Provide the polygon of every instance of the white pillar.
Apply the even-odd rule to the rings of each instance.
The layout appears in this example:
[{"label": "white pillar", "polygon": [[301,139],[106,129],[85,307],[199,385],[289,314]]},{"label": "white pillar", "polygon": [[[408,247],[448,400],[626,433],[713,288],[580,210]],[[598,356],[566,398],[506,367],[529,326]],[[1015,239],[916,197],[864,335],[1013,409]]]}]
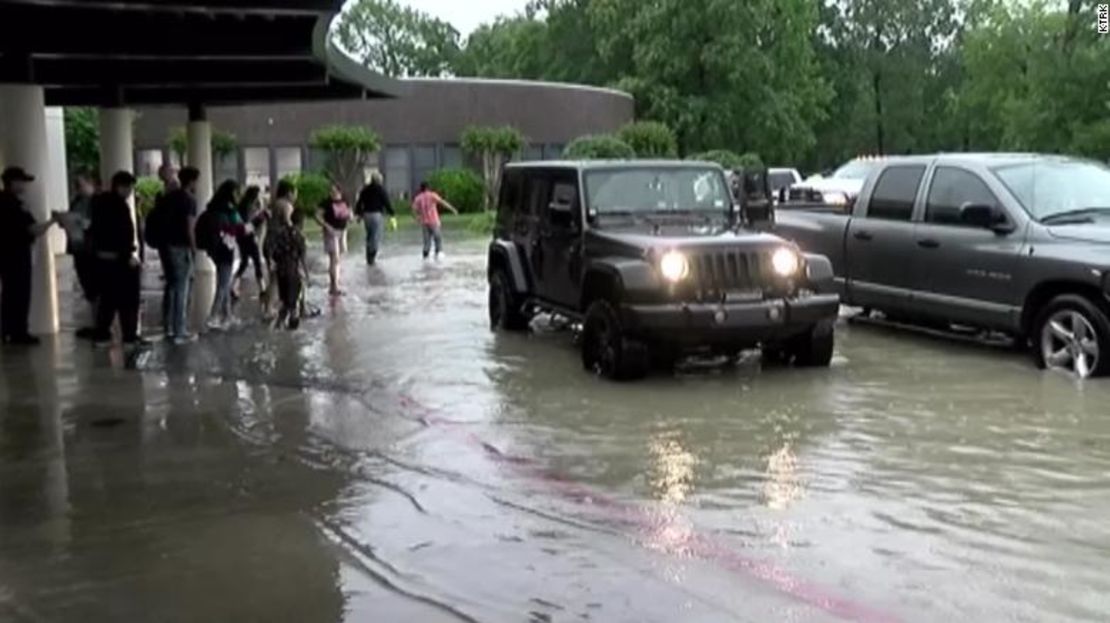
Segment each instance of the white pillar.
[{"label": "white pillar", "polygon": [[[45,110],[50,178],[52,182],[47,189],[47,201],[50,206],[60,206],[53,209],[63,210],[67,209],[70,201],[69,196],[70,181],[68,176],[65,138],[64,115],[63,109],[59,107],[50,107]],[[66,239],[65,232],[62,227],[53,227],[49,233],[51,245],[55,255],[64,252]]]},{"label": "white pillar", "polygon": [[[214,191],[210,124],[204,117],[204,110],[200,107],[190,107],[190,118],[187,128],[187,164],[198,169],[200,174],[198,182],[196,196],[199,211],[203,211]],[[195,261],[195,272],[191,296],[189,317],[192,330],[199,333],[203,330],[215,296],[215,265],[204,251],[199,251]]]},{"label": "white pillar", "polygon": [[[0,101],[4,101],[4,113],[2,139],[5,164],[9,166],[21,166],[37,179],[29,185],[24,201],[26,206],[37,222],[42,223],[49,219],[53,210],[64,210],[66,206],[51,206],[48,202],[46,189],[53,184],[64,184],[65,180],[51,180],[47,143],[46,122],[43,87],[36,85],[0,85]],[[57,334],[59,324],[58,317],[57,287],[53,252],[47,236],[37,240],[33,251],[31,308],[29,322],[31,332],[39,334]]]},{"label": "white pillar", "polygon": [[[133,172],[134,164],[132,129],[133,111],[128,108],[101,108],[99,112],[99,132],[100,172],[102,187],[106,190],[110,190],[110,182],[113,175],[120,171]],[[135,211],[134,196],[130,202],[133,222],[137,222]]]}]

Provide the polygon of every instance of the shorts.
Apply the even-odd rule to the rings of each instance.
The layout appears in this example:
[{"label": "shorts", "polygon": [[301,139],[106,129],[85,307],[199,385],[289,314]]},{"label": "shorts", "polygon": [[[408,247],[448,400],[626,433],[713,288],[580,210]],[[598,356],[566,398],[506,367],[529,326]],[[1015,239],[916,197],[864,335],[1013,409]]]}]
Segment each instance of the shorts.
[{"label": "shorts", "polygon": [[333,232],[325,230],[323,235],[325,252],[330,256],[333,255],[337,256],[345,254],[347,250],[347,244],[346,229]]}]

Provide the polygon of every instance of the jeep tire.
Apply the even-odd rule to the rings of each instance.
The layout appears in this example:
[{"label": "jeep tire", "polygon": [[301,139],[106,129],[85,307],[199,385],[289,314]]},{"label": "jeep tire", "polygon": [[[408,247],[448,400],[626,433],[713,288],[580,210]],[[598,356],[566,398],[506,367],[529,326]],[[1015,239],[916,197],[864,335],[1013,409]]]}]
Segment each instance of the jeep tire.
[{"label": "jeep tire", "polygon": [[611,380],[634,380],[642,378],[647,374],[650,364],[649,351],[644,344],[625,335],[619,316],[611,304],[607,300],[595,300],[588,308],[583,325],[582,340],[582,362],[585,369]]},{"label": "jeep tire", "polygon": [[822,321],[813,326],[810,330],[791,339],[786,345],[786,351],[787,355],[797,367],[828,367],[831,362],[834,350],[834,327],[832,321]]},{"label": "jeep tire", "polygon": [[511,283],[504,270],[498,269],[491,274],[489,281],[489,316],[491,330],[516,332],[528,330],[529,319],[523,310],[523,300],[513,291]]}]

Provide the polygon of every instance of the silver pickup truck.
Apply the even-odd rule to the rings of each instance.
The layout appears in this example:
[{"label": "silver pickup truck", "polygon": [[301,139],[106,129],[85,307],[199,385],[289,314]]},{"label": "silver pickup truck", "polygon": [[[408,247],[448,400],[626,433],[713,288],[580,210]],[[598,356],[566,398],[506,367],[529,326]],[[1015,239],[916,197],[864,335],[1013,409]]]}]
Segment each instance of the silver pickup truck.
[{"label": "silver pickup truck", "polygon": [[949,154],[888,158],[869,175],[858,198],[847,206],[788,202],[776,207],[774,230],[803,249],[830,258],[842,302],[905,320],[971,326],[1009,333],[1030,349],[1038,366],[1068,371],[1079,377],[1110,375],[1110,168],[1101,163],[1069,157],[1028,154]]}]

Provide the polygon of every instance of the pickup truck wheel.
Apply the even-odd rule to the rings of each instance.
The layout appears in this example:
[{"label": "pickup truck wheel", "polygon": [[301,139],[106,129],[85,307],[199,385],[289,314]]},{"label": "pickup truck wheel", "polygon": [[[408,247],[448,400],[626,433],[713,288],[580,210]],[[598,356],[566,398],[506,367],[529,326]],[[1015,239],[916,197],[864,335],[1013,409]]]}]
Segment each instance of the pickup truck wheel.
[{"label": "pickup truck wheel", "polygon": [[490,277],[489,290],[489,316],[491,329],[495,331],[523,331],[528,328],[529,318],[522,310],[523,304],[519,297],[513,292],[510,281],[504,271],[498,270]]},{"label": "pickup truck wheel", "polygon": [[796,367],[828,367],[831,362],[834,350],[834,330],[833,323],[825,321],[817,324],[809,331],[793,339],[789,345],[788,351]]},{"label": "pickup truck wheel", "polygon": [[1036,332],[1033,337],[1035,362],[1039,367],[1067,372],[1079,378],[1103,376],[1110,374],[1110,321],[1104,308],[1079,295],[1061,295],[1050,301],[1040,313],[1035,324]]},{"label": "pickup truck wheel", "polygon": [[643,343],[625,336],[619,316],[610,303],[604,300],[599,300],[592,303],[587,310],[583,328],[582,343],[582,359],[584,368],[605,378],[613,380],[634,380],[646,375],[650,362],[648,350]]}]

